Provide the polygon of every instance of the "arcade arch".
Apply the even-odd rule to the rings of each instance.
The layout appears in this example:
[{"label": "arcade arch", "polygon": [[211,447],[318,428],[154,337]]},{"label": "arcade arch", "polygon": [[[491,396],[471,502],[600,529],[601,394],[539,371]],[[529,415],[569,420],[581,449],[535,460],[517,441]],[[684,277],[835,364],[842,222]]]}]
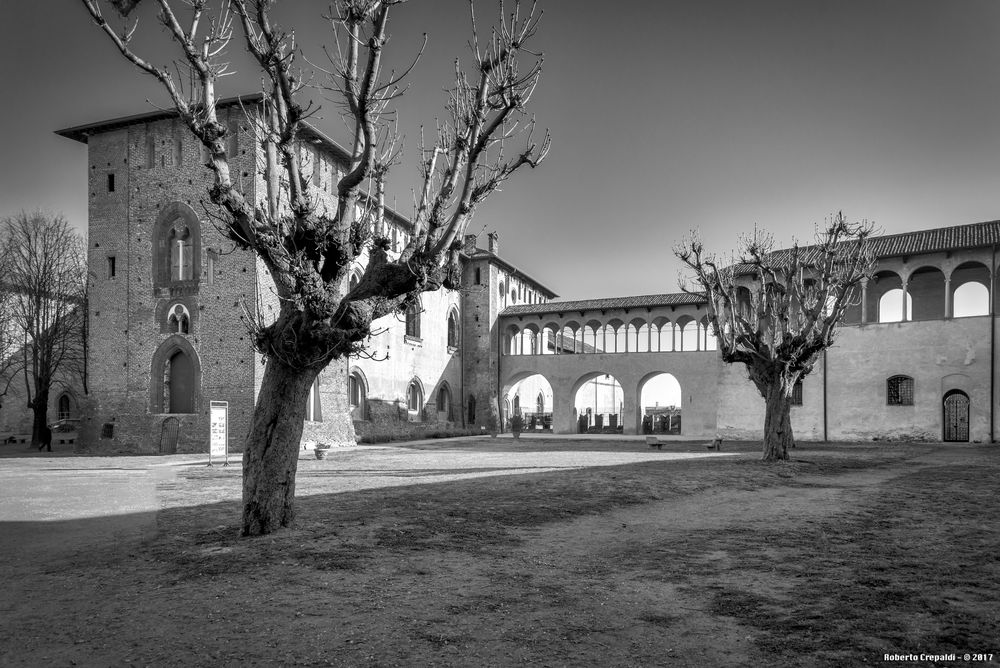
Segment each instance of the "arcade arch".
[{"label": "arcade arch", "polygon": [[679,434],[681,422],[682,392],[680,383],[675,376],[666,372],[658,372],[647,375],[639,384],[640,409],[639,416],[640,433],[664,433]]},{"label": "arcade arch", "polygon": [[518,413],[523,417],[524,430],[551,430],[553,414],[553,389],[547,378],[541,374],[532,374],[515,381],[508,388],[504,396],[504,405],[510,407],[510,414],[504,416],[505,425],[513,414]]},{"label": "arcade arch", "polygon": [[578,431],[585,432],[589,430],[621,432],[623,426],[621,420],[624,407],[624,391],[618,380],[611,373],[595,372],[582,377],[576,384],[573,391],[574,403],[578,424]]}]

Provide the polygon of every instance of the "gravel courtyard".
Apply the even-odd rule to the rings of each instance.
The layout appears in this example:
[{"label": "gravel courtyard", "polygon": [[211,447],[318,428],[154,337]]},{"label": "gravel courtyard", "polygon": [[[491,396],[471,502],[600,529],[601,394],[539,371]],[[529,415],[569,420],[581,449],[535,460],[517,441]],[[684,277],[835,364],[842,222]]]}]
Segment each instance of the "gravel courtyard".
[{"label": "gravel courtyard", "polygon": [[299,463],[297,527],[265,538],[238,538],[240,467],[205,466],[206,457],[81,457],[0,450],[0,566],[7,575],[0,611],[0,665],[233,665],[440,666],[847,665],[880,662],[884,652],[994,652],[1000,593],[1000,535],[995,524],[1000,460],[996,446],[889,444],[802,445],[790,464],[762,465],[755,444],[729,446],[721,453],[708,453],[703,442],[677,442],[657,452],[637,441],[473,439],[340,449],[321,462],[304,451]]}]

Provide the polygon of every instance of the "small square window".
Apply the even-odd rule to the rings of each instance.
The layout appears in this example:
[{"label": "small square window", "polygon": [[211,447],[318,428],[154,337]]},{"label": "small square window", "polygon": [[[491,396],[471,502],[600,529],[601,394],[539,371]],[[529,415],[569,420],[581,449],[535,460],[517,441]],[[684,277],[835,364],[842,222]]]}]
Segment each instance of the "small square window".
[{"label": "small square window", "polygon": [[901,375],[890,377],[887,381],[887,405],[893,405],[912,406],[914,403],[914,393],[913,378]]},{"label": "small square window", "polygon": [[116,274],[116,256],[107,256],[107,278],[111,279],[115,278]]},{"label": "small square window", "polygon": [[110,193],[115,192],[115,174],[110,172],[107,176],[107,191]]}]

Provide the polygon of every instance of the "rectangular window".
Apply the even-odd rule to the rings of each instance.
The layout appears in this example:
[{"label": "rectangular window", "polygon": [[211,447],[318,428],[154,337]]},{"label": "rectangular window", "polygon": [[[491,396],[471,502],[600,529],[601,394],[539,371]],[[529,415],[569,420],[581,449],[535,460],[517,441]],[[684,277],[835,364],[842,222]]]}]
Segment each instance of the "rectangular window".
[{"label": "rectangular window", "polygon": [[477,267],[475,270],[475,278],[474,282],[477,286],[481,284],[481,269]]},{"label": "rectangular window", "polygon": [[116,274],[116,256],[107,256],[107,278],[111,279],[115,278]]},{"label": "rectangular window", "polygon": [[115,174],[110,172],[107,176],[107,191],[110,193],[115,192]]},{"label": "rectangular window", "polygon": [[799,406],[803,405],[802,380],[796,382],[793,388],[791,400],[791,405],[795,406]]},{"label": "rectangular window", "polygon": [[895,376],[887,379],[887,404],[891,405],[912,406],[914,402],[913,394],[914,396],[913,379],[907,376]]},{"label": "rectangular window", "polygon": [[313,150],[312,171],[312,183],[317,188],[321,188],[321,172],[322,160],[319,148],[318,147]]},{"label": "rectangular window", "polygon": [[115,425],[112,421],[112,423],[104,423],[102,426],[101,438],[114,438],[114,429]]}]

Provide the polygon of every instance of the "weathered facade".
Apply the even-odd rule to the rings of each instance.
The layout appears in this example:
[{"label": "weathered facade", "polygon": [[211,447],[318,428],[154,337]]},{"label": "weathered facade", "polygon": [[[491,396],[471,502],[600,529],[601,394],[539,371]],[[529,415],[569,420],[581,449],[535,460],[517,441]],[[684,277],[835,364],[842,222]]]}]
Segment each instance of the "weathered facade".
[{"label": "weathered facade", "polygon": [[[465,238],[462,290],[425,293],[418,308],[377,321],[365,357],[335,362],[320,375],[309,402],[303,439],[350,443],[356,434],[337,430],[331,416],[351,412],[356,433],[390,429],[419,431],[428,425],[486,426],[518,413],[532,416],[531,426],[568,434],[595,428],[634,434],[655,427],[696,437],[761,438],[764,404],[741,367],[721,363],[699,299],[681,293],[565,302],[550,301],[557,295],[500,257],[497,235],[491,233],[483,249],[474,237]],[[136,452],[205,451],[209,440],[209,402],[228,402],[230,449],[241,449],[263,373],[263,361],[252,349],[244,318],[268,319],[277,302],[266,269],[250,253],[235,249],[214,224],[204,185],[209,175],[201,147],[171,113],[156,112],[62,130],[62,136],[86,143],[89,199],[89,394],[68,384],[53,395],[54,413],[80,419],[82,445]],[[875,238],[878,269],[838,332],[835,343],[798,389],[792,417],[798,439],[993,440],[996,432],[996,327],[993,291],[1000,221]],[[343,149],[315,129],[306,128],[300,148],[304,173],[321,205],[333,206],[335,185],[348,159]],[[233,174],[248,197],[262,199],[264,188],[258,144],[238,104],[219,107],[232,132]],[[643,391],[667,375],[679,386],[674,405],[651,405]],[[412,229],[407,219],[391,211],[383,235],[400,251]],[[5,406],[0,424],[10,432],[18,417]],[[359,276],[367,257],[360,257],[351,280]]]},{"label": "weathered facade", "polygon": [[[138,452],[205,451],[208,442],[210,401],[228,403],[230,450],[241,449],[263,373],[263,362],[251,347],[245,318],[269,319],[277,304],[267,270],[251,253],[237,249],[222,235],[205,192],[208,172],[201,146],[171,113],[153,113],[60,130],[62,136],[88,144],[90,302],[90,392],[85,408],[73,412],[81,421],[80,443],[84,446]],[[355,433],[341,431],[329,416],[351,412],[357,431],[384,428],[418,429],[425,424],[484,425],[491,405],[495,406],[497,367],[472,351],[489,349],[498,315],[505,304],[552,298],[554,294],[498,257],[494,236],[489,250],[479,250],[472,236],[466,240],[466,290],[424,293],[420,308],[376,321],[365,358],[334,361],[320,376],[310,396],[303,438],[337,443],[354,441]],[[298,150],[318,206],[335,207],[336,182],[346,169],[347,152],[321,133],[307,126]],[[220,117],[229,124],[233,176],[248,198],[260,200],[265,190],[254,131],[236,101],[220,103]],[[382,235],[390,239],[393,253],[403,249],[413,228],[405,218],[390,211]],[[359,257],[351,281],[359,276],[368,256]]]},{"label": "weathered facade", "polygon": [[[997,335],[993,295],[1000,221],[873,238],[878,268],[836,334],[836,341],[797,391],[791,417],[796,437],[809,440],[855,440],[994,441],[997,427]],[[743,365],[723,365],[706,326],[704,305],[688,294],[663,295],[514,306],[501,313],[500,328],[503,334],[500,380],[506,394],[523,378],[539,373],[550,383],[553,400],[553,423],[557,431],[575,431],[582,405],[577,396],[582,385],[598,376],[616,378],[624,395],[618,418],[625,433],[637,433],[649,408],[642,401],[644,385],[659,375],[670,374],[680,383],[684,435],[761,439],[764,402],[748,379]]]}]

